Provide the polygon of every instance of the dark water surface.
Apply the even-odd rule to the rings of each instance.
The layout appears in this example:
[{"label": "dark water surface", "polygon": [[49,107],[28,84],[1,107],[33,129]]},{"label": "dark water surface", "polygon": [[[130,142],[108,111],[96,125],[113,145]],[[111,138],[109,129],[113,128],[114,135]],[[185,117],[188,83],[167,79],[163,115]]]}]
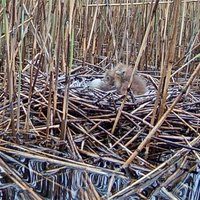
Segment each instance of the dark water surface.
[{"label": "dark water surface", "polygon": [[[102,199],[108,199],[107,197],[109,185],[111,179],[111,175],[104,175],[82,169],[69,168],[55,163],[51,163],[44,160],[26,158],[21,156],[11,154],[7,153],[1,154],[1,158],[21,179],[24,182],[42,199],[49,200],[68,200],[96,199],[91,189],[91,182]],[[182,200],[196,200],[200,199],[200,167],[196,163],[188,173],[188,169],[181,169],[179,173],[174,180],[160,188],[157,192],[156,189],[162,184],[160,180],[155,180],[149,185],[142,189],[141,194],[148,199],[157,200],[161,199],[165,200],[172,199],[172,197]],[[12,180],[0,165],[0,200],[11,200],[34,199],[28,191],[22,189],[15,183]],[[130,179],[125,177],[113,176],[113,184],[110,191],[113,194],[120,191],[125,188],[130,184]],[[132,192],[130,195],[120,196],[114,199],[132,200],[143,199],[136,193]],[[102,161],[99,165],[106,167],[110,163]]]}]

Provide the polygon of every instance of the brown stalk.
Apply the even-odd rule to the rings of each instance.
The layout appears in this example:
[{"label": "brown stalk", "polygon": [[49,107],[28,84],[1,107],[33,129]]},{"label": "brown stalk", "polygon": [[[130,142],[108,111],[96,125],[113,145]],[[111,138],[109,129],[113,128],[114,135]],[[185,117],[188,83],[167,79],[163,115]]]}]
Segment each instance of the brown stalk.
[{"label": "brown stalk", "polygon": [[149,133],[148,135],[138,147],[136,151],[134,151],[130,157],[128,159],[123,165],[123,168],[127,167],[135,158],[138,154],[145,146],[151,139],[152,136],[156,133],[158,128],[162,125],[165,120],[170,113],[184,94],[189,86],[190,86],[193,80],[200,69],[200,64],[199,64],[192,74],[190,78],[187,82],[185,86],[182,90],[180,94],[179,94],[171,105],[168,109],[163,115],[154,127]]},{"label": "brown stalk", "polygon": [[35,197],[33,198],[37,200],[41,200],[43,199],[38,196],[40,195],[38,195],[34,192],[32,188],[31,188],[21,180],[21,178],[12,170],[10,168],[1,158],[0,160],[1,166],[2,166],[8,175],[11,180],[16,184],[23,190],[27,190],[30,193],[32,197]]},{"label": "brown stalk", "polygon": [[173,12],[173,16],[172,21],[173,19],[172,31],[171,36],[169,40],[168,50],[166,56],[164,63],[163,70],[161,73],[160,88],[159,94],[161,99],[161,102],[159,108],[159,114],[158,118],[159,120],[165,111],[166,107],[166,101],[170,79],[172,68],[174,62],[174,58],[175,52],[176,42],[178,27],[177,28],[178,21],[179,17],[178,19],[179,14],[180,4],[179,0],[175,0],[177,1],[174,1]]},{"label": "brown stalk", "polygon": [[85,17],[83,29],[83,42],[82,46],[83,52],[83,66],[85,66],[86,57],[87,51],[86,42],[87,44],[87,31],[88,25],[87,27],[88,23],[88,4],[89,0],[86,0],[86,4],[84,13],[85,15]]},{"label": "brown stalk", "polygon": [[159,0],[156,0],[156,1],[151,14],[150,17],[149,21],[145,34],[138,56],[136,60],[135,65],[132,72],[128,87],[128,89],[126,90],[124,98],[118,111],[115,122],[114,122],[111,133],[114,134],[116,127],[120,118],[121,114],[122,111],[127,98],[128,91],[130,88],[133,81],[133,77],[135,72],[137,69],[139,65],[139,63],[141,59],[143,52],[145,49],[147,45],[147,41],[151,28],[156,11],[158,4]]}]

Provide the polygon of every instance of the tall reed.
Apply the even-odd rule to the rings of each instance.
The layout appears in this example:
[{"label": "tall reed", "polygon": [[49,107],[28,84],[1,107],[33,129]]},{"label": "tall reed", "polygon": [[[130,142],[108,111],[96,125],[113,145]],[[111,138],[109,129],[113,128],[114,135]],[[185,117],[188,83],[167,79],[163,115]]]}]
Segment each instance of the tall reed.
[{"label": "tall reed", "polygon": [[[65,97],[63,103],[62,128],[62,138],[66,138],[66,125],[68,109],[68,92],[70,71],[76,63],[74,59],[82,61],[83,68],[87,63],[100,64],[104,66],[121,61],[128,64],[137,65],[139,70],[145,70],[154,73],[161,71],[161,79],[158,98],[160,95],[162,99],[161,106],[157,100],[152,118],[152,124],[155,124],[158,105],[162,114],[165,110],[165,101],[167,94],[167,89],[170,82],[174,76],[187,78],[194,70],[197,65],[196,60],[197,51],[193,50],[196,44],[194,41],[198,34],[199,28],[198,21],[200,13],[198,8],[199,6],[199,1],[193,0],[188,0],[178,1],[179,11],[175,17],[172,16],[177,1],[160,1],[147,40],[147,46],[140,55],[141,57],[138,63],[138,56],[149,22],[152,9],[151,1],[139,1],[135,2],[126,0],[124,2],[115,0],[108,1],[98,0],[95,4],[92,0],[77,1],[33,0],[35,1],[15,0],[1,0],[0,7],[0,69],[3,74],[3,80],[0,86],[5,87],[9,96],[10,112],[10,122],[13,134],[21,129],[29,130],[32,125],[30,119],[30,111],[32,94],[37,91],[35,84],[38,80],[38,72],[43,71],[46,75],[45,80],[46,88],[46,92],[52,91],[48,100],[47,125],[47,135],[51,132],[51,127],[55,122],[55,118],[59,115],[57,111],[58,83],[58,73],[65,73],[66,79]],[[23,94],[21,90],[22,83],[20,78],[26,70],[30,77],[28,106],[24,106],[22,100]],[[19,126],[22,112],[25,116],[25,120],[24,127]],[[17,109],[12,108],[15,101],[18,105]],[[187,63],[184,68],[178,69],[183,63]],[[39,95],[44,98],[46,94],[44,92]],[[0,118],[3,122],[4,113]],[[3,104],[6,105],[6,97]],[[174,32],[174,36],[169,35]]]}]

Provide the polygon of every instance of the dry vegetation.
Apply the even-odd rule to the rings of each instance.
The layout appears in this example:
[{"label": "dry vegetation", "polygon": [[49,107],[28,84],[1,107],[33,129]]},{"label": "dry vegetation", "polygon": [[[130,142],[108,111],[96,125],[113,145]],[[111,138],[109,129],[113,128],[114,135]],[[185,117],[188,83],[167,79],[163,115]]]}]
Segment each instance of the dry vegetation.
[{"label": "dry vegetation", "polygon": [[[95,1],[89,0],[0,0],[0,7],[0,173],[2,178],[0,189],[3,199],[13,199],[85,199],[150,199],[154,197],[165,199],[184,199],[179,192],[182,188],[186,191],[188,199],[199,199],[200,195],[198,191],[199,173],[200,120],[200,2],[196,0],[154,0],[152,5],[151,0],[112,0],[108,1],[100,0]],[[138,69],[149,85],[149,94],[133,97],[128,91],[122,96],[114,92],[106,92],[98,90],[92,90],[86,87],[87,83],[96,77],[101,78],[104,72],[119,61],[130,64],[134,67],[133,74]],[[132,74],[129,87],[133,78]],[[192,178],[193,182],[188,181]]]}]

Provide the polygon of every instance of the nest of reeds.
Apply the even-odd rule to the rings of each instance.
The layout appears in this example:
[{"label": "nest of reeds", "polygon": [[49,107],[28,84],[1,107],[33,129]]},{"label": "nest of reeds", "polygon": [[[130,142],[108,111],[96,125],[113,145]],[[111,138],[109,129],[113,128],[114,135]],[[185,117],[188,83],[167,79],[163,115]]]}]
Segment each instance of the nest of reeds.
[{"label": "nest of reeds", "polygon": [[[22,74],[22,84],[20,102],[17,102],[18,96],[14,96],[13,104],[10,103],[3,87],[0,92],[1,111],[1,143],[0,147],[1,157],[1,173],[6,181],[2,190],[11,192],[12,196],[32,198],[57,198],[61,196],[66,199],[82,199],[87,197],[91,199],[109,199],[134,198],[166,197],[178,195],[173,188],[183,180],[187,181],[191,177],[191,172],[195,173],[198,169],[196,163],[199,158],[200,94],[191,89],[183,95],[155,133],[128,166],[123,167],[127,160],[138,148],[154,127],[151,122],[152,115],[156,99],[156,87],[160,73],[156,72],[149,74],[141,73],[148,83],[149,94],[138,96],[128,95],[114,131],[113,126],[124,99],[124,95],[120,95],[115,91],[106,92],[97,89],[91,90],[87,83],[96,77],[101,78],[104,71],[96,66],[89,65],[85,67],[77,67],[73,70],[68,85],[64,74],[59,74],[56,101],[52,88],[53,84],[46,74],[34,69],[32,78],[26,70]],[[181,79],[178,84],[175,82],[170,84],[167,100],[167,110],[182,91]],[[12,105],[13,111],[13,122],[10,114]],[[13,186],[18,192],[12,191]],[[66,116],[62,117],[64,112]]]},{"label": "nest of reeds", "polygon": [[[103,0],[93,1],[51,1],[47,0],[21,1],[2,0],[0,4],[0,183],[0,199],[46,199],[65,200],[135,199],[200,199],[199,186],[199,159],[200,93],[198,72],[200,68],[199,61],[200,38],[199,25],[199,0],[169,1],[164,0],[146,1],[121,1],[117,0],[107,1]],[[148,81],[149,93],[142,96],[137,96],[127,93],[120,95],[115,90],[107,92],[89,88],[88,83],[95,78],[101,78],[108,63],[121,61],[127,64],[134,64],[134,69],[146,70],[140,74]],[[69,78],[67,71],[70,67],[72,72]]]}]

